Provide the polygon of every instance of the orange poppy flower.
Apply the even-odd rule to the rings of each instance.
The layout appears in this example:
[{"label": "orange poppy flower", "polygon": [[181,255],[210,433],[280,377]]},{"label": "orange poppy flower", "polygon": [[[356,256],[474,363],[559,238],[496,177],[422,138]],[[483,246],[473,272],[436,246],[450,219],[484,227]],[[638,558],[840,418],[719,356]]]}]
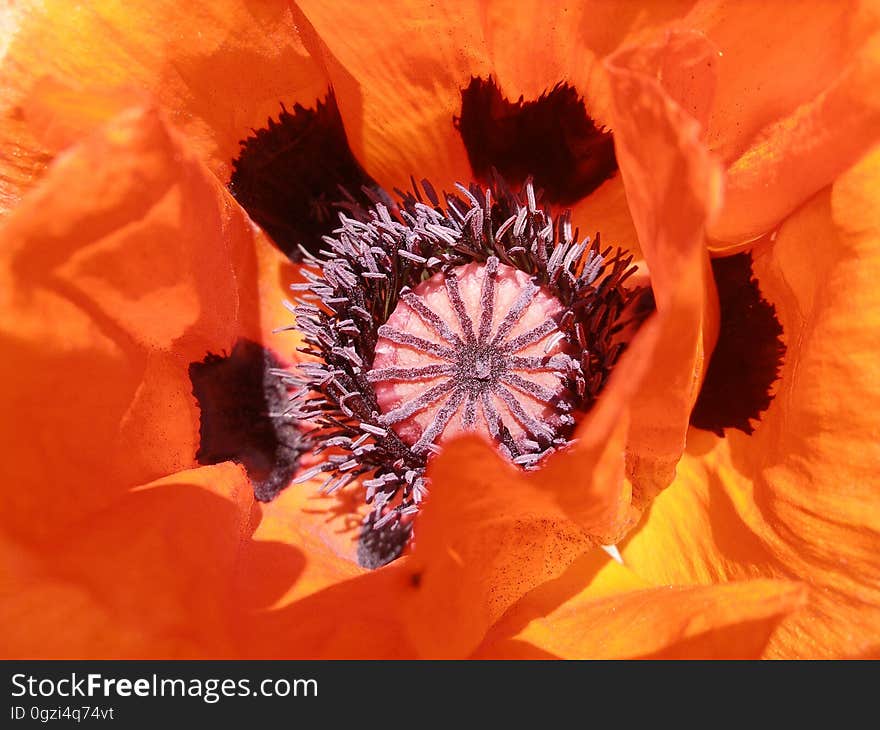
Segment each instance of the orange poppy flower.
[{"label": "orange poppy flower", "polygon": [[[448,3],[429,12],[413,3],[362,5],[226,0],[187,6],[162,2],[140,9],[107,2],[22,4],[1,16],[0,229],[4,473],[0,522],[6,560],[0,611],[18,630],[3,639],[5,657],[853,657],[876,655],[880,613],[873,355],[878,347],[870,325],[880,305],[873,285],[880,231],[871,196],[878,189],[878,14],[871,3],[814,3],[794,27],[783,5],[689,1],[626,6]],[[302,432],[282,410],[287,391],[277,372],[291,368],[310,332],[277,331],[292,324],[283,302],[291,283],[304,283],[294,246],[319,232],[337,183],[352,186],[344,213],[388,202],[383,190],[409,189],[412,174],[450,191],[456,181],[488,181],[493,166],[517,185],[531,172],[550,216],[570,204],[573,219],[635,255],[657,310],[633,335],[570,435],[574,442],[526,472],[477,435],[444,441],[439,454],[424,459],[429,495],[416,511],[413,540],[403,557],[373,571],[357,564],[367,487],[359,480],[330,495],[317,490],[324,478],[287,486],[323,463],[303,453]],[[531,201],[517,200],[516,220],[542,215]],[[482,228],[503,239],[489,204]],[[354,176],[325,183],[316,170]]]}]

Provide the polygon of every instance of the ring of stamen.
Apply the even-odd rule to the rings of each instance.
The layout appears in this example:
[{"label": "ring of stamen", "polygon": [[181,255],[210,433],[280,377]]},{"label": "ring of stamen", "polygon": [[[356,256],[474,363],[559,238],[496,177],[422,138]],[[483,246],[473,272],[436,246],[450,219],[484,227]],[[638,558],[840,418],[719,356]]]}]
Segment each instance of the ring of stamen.
[{"label": "ring of stamen", "polygon": [[[426,463],[440,443],[458,431],[481,430],[523,469],[536,469],[548,454],[568,444],[577,414],[590,409],[625,346],[620,333],[648,315],[635,305],[643,290],[623,286],[635,269],[624,251],[600,247],[599,237],[579,241],[566,212],[555,220],[537,205],[540,197],[528,182],[517,196],[499,181],[488,189],[458,187],[459,195],[444,194],[444,203],[426,180],[392,210],[381,204],[352,218],[340,213],[340,225],[319,254],[307,258],[294,312],[308,360],[287,376],[293,392],[290,416],[315,425],[309,435],[324,461],[296,478],[295,484],[325,473],[324,491],[333,492],[360,478],[372,509],[364,530],[394,530],[405,541],[411,517],[427,494]],[[496,300],[499,279],[507,288],[504,301]],[[403,381],[415,387],[404,393],[398,386]]]}]

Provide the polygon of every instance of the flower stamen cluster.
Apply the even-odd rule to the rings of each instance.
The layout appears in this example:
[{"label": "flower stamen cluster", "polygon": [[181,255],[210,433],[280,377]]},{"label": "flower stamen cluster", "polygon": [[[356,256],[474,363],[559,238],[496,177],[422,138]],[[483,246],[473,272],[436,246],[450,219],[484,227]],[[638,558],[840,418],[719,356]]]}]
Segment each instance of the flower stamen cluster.
[{"label": "flower stamen cluster", "polygon": [[374,529],[407,522],[427,493],[425,465],[442,440],[459,431],[481,431],[521,468],[534,469],[551,453],[567,446],[578,414],[590,409],[624,347],[624,312],[642,290],[623,286],[635,269],[630,254],[600,247],[599,235],[579,241],[567,211],[554,220],[539,204],[530,180],[518,196],[499,183],[487,188],[457,186],[458,193],[439,197],[427,181],[403,198],[396,210],[379,203],[372,210],[340,215],[341,224],[317,255],[304,253],[306,282],[292,287],[301,295],[293,308],[309,359],[286,377],[293,387],[291,414],[315,425],[310,434],[317,453],[327,452],[323,462],[299,476],[300,483],[325,472],[324,490],[331,493],[362,477],[372,511],[368,522]]}]

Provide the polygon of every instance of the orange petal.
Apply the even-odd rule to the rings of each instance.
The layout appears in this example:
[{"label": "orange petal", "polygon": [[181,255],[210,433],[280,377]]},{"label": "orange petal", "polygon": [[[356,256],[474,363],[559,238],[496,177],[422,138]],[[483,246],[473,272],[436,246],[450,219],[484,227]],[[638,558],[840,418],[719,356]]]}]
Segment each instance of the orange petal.
[{"label": "orange petal", "polygon": [[717,441],[722,447],[726,442],[707,432],[692,429],[688,435],[688,449],[679,464],[675,481],[652,501],[649,512],[638,528],[620,545],[625,563],[652,585],[691,584],[707,584],[760,577],[780,575],[771,549],[740,515],[746,505],[725,488],[726,477],[719,472],[717,458],[712,448]]},{"label": "orange petal", "polygon": [[725,203],[720,216],[710,229],[713,249],[723,250],[768,232],[804,201],[831,182],[854,163],[880,138],[880,38],[879,32],[867,42],[858,54],[822,92],[783,119],[765,128],[760,135],[728,168]]},{"label": "orange petal", "polygon": [[753,0],[734,2],[723,0],[700,0],[682,21],[682,26],[703,32],[722,53],[718,63],[718,88],[708,128],[709,146],[729,163],[741,155],[765,127],[792,114],[800,105],[813,99],[829,86],[850,60],[877,23],[867,5],[856,0],[815,0],[810,3],[808,12],[789,3],[769,3]]},{"label": "orange petal", "polygon": [[399,1],[376,4],[315,2],[307,0],[297,3],[302,11],[300,22],[305,43],[314,56],[322,58],[337,95],[338,104],[355,157],[385,189],[410,188],[410,175],[429,179],[439,189],[452,189],[456,181],[469,181],[471,176],[466,150],[453,124],[453,116],[460,112],[461,92],[473,75],[488,76],[491,69],[485,55],[478,7],[459,1],[436,4],[427,10],[425,6]]},{"label": "orange petal", "polygon": [[[141,6],[104,1],[73,6],[62,0],[28,4],[27,11],[18,14],[19,26],[8,47],[0,78],[0,138],[4,152],[0,162],[0,209],[11,207],[42,170],[50,156],[91,129],[95,122],[106,118],[100,107],[114,94],[149,94],[172,113],[176,125],[184,131],[194,148],[219,178],[227,181],[240,139],[280,111],[280,102],[311,104],[326,93],[327,79],[300,42],[290,9],[284,3],[204,0],[183,4],[162,0]],[[53,80],[48,87],[41,81],[45,76]],[[34,135],[33,123],[42,129]]]},{"label": "orange petal", "polygon": [[[187,372],[188,364],[211,352],[229,351],[239,335],[260,341],[263,315],[257,300],[258,270],[272,269],[269,247],[216,179],[194,157],[156,111],[130,111],[71,150],[50,169],[43,183],[19,206],[0,231],[0,264],[3,353],[1,384],[5,413],[1,435],[12,458],[4,459],[3,519],[19,534],[45,534],[107,503],[129,487],[193,465],[198,435],[198,414]],[[275,318],[280,289],[265,318]]]},{"label": "orange petal", "polygon": [[632,254],[637,261],[643,258],[638,238],[626,198],[623,182],[620,175],[614,175],[595,190],[572,206],[572,223],[578,227],[581,234],[593,236],[594,232],[600,232],[603,243],[619,247]]},{"label": "orange petal", "polygon": [[297,489],[289,489],[269,505],[254,505],[252,488],[241,467],[226,463],[174,475],[133,490],[35,546],[0,537],[7,567],[0,585],[0,619],[22,628],[3,645],[5,656],[67,658],[391,658],[414,657],[396,613],[398,598],[409,585],[403,572],[378,571],[350,580],[364,572],[323,544],[334,539],[347,514],[337,510],[332,520],[310,499],[285,501]]},{"label": "orange petal", "polygon": [[[4,655],[33,658],[160,658],[223,656],[232,653],[232,581],[242,543],[248,540],[253,527],[253,492],[241,468],[227,464],[185,472],[141,487],[95,513],[69,531],[57,533],[33,552],[14,543],[3,546],[8,568],[3,581],[2,611],[4,624],[18,628],[5,638]],[[286,552],[295,559],[296,549],[288,547]]]},{"label": "orange petal", "polygon": [[[357,543],[363,518],[368,508],[362,489],[353,486],[330,495],[321,494],[319,488],[325,477],[320,477],[309,482],[291,486],[270,502],[260,505],[262,518],[254,536],[257,541],[296,545],[301,548],[305,557],[302,574],[295,583],[291,583],[285,593],[276,597],[275,605],[284,606],[336,583],[369,572],[357,565]],[[263,570],[255,567],[253,571],[242,570],[242,578],[245,582],[252,578],[259,581]]]},{"label": "orange petal", "polygon": [[400,608],[413,589],[403,560],[381,570],[371,571],[358,567],[356,560],[357,539],[367,507],[362,490],[351,487],[326,497],[317,491],[324,478],[320,478],[290,487],[269,503],[260,505],[262,517],[251,542],[243,546],[237,572],[238,615],[235,623],[239,652],[246,658],[325,659],[385,659],[416,658],[416,653],[406,636]]},{"label": "orange petal", "polygon": [[664,0],[647,4],[611,4],[597,0],[573,4],[558,0],[526,0],[515,3],[488,0],[482,4],[481,23],[492,74],[508,99],[517,99],[521,94],[527,99],[535,99],[561,81],[574,86],[585,99],[587,111],[601,125],[611,125],[608,85],[600,63],[605,55],[683,14],[688,6],[687,0]]},{"label": "orange petal", "polygon": [[699,125],[698,132],[702,138],[706,133],[716,91],[719,60],[721,56],[716,46],[702,33],[694,30],[668,30],[652,42],[622,48],[608,60],[608,67],[622,67],[632,74],[655,79],[668,99],[676,105]]},{"label": "orange petal", "polygon": [[659,81],[664,68],[692,68],[695,79],[686,81],[674,74],[668,80],[671,92],[687,97],[686,89],[711,89],[712,64],[706,64],[707,46],[698,38],[672,34],[658,46],[622,50],[607,62],[614,107],[615,147],[633,220],[651,276],[661,330],[657,362],[634,400],[628,449],[637,502],[649,498],[669,483],[683,448],[691,408],[698,391],[706,354],[714,341],[717,313],[704,245],[704,226],[719,202],[719,171],[700,142],[701,128],[697,121],[676,103]]},{"label": "orange petal", "polygon": [[[550,656],[567,659],[615,659],[638,658],[665,659],[752,659],[760,657],[773,631],[783,618],[803,605],[806,592],[800,585],[786,581],[756,580],[722,585],[699,587],[670,586],[629,591],[605,597],[594,597],[590,588],[547,615],[533,620],[511,640],[498,645],[487,655],[496,658],[518,658],[531,646]],[[616,571],[626,570],[618,565]]]},{"label": "orange petal", "polygon": [[[640,47],[637,53],[629,53],[625,58],[626,65],[633,64],[647,75],[658,75],[662,78],[664,91],[701,124],[701,134],[705,134],[705,127],[713,98],[716,80],[713,71],[718,61],[717,50],[702,35],[694,32],[668,33],[665,42]],[[633,254],[636,260],[643,257],[621,177],[616,175],[604,183],[596,190],[573,206],[572,221],[587,233],[599,228],[604,241],[623,248]],[[607,123],[611,125],[610,108],[606,113]],[[608,82],[604,74],[600,74],[606,87]],[[605,97],[610,96],[610,90],[606,88]],[[607,6],[601,4],[597,10]]]},{"label": "orange petal", "polygon": [[880,398],[876,384],[880,301],[875,283],[880,272],[880,220],[874,200],[880,181],[880,151],[875,151],[797,212],[782,226],[774,243],[755,250],[755,270],[763,294],[776,308],[788,347],[775,399],[751,436],[730,430],[724,440],[703,434],[694,444],[680,483],[676,483],[656,501],[642,529],[622,551],[628,566],[652,582],[704,582],[736,576],[761,575],[800,579],[811,585],[808,609],[785,621],[767,649],[770,656],[797,657],[855,656],[872,650],[880,627],[880,561],[877,550],[880,531],[877,470],[880,454],[876,433]]},{"label": "orange petal", "polygon": [[[429,500],[417,519],[414,531],[415,549],[408,563],[413,589],[404,608],[413,641],[423,656],[443,658],[466,656],[479,644],[488,628],[523,594],[560,573],[579,555],[592,546],[590,536],[566,516],[549,489],[502,460],[486,443],[472,437],[449,444],[430,467],[431,489]],[[580,483],[588,482],[592,464],[585,464]],[[622,433],[614,439],[620,461]],[[556,483],[556,494],[571,485]]]},{"label": "orange petal", "polygon": [[571,600],[588,592],[593,599],[645,588],[650,585],[628,569],[622,567],[601,550],[592,550],[578,557],[559,577],[537,586],[507,610],[503,616],[493,625],[472,657],[481,659],[502,658],[553,658],[551,653],[521,640],[517,637],[532,621],[549,615]]},{"label": "orange petal", "polygon": [[239,625],[243,656],[248,658],[347,659],[416,659],[417,655],[406,635],[401,617],[400,601],[413,590],[408,573],[398,564],[338,583],[295,602],[247,615]]}]

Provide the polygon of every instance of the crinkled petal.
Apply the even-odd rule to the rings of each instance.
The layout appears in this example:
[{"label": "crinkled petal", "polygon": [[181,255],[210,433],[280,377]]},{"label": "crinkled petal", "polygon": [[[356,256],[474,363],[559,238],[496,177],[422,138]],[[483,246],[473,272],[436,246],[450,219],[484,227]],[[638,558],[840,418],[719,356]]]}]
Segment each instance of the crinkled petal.
[{"label": "crinkled petal", "polygon": [[831,182],[854,163],[880,139],[880,54],[880,32],[861,48],[859,53],[821,93],[801,105],[789,115],[767,127],[727,169],[725,202],[721,214],[710,229],[713,249],[722,250],[755,238],[771,230],[786,216],[811,196]]},{"label": "crinkled petal", "polygon": [[[520,597],[542,582],[554,578],[577,557],[593,545],[589,533],[567,517],[551,490],[504,462],[488,445],[470,438],[446,447],[429,472],[432,482],[431,497],[416,522],[414,534],[415,548],[409,564],[413,586],[405,611],[411,637],[423,656],[445,658],[466,656],[479,644],[489,627]],[[584,460],[579,482],[587,502],[595,491],[615,489],[613,484],[590,484],[593,465]],[[622,434],[620,428],[609,443],[609,451],[616,452],[619,465],[617,483],[622,483]],[[555,491],[574,490],[576,485],[557,482]]]},{"label": "crinkled petal", "polygon": [[[725,488],[726,477],[719,472],[713,448],[717,438],[708,433],[692,429],[688,436],[688,449],[679,464],[675,481],[652,502],[648,515],[634,532],[622,543],[621,550],[626,563],[653,585],[687,584],[692,583],[708,584],[768,576],[781,575],[771,549],[740,515],[746,504]],[[720,440],[721,448],[727,442]]]},{"label": "crinkled petal", "polygon": [[741,156],[766,127],[794,113],[798,107],[821,94],[847,65],[877,24],[876,10],[860,0],[813,0],[809,3],[763,2],[759,0],[699,0],[681,22],[682,26],[705,34],[722,53],[718,63],[718,88],[708,127],[709,145],[728,163]]},{"label": "crinkled petal", "polygon": [[535,99],[561,81],[573,85],[586,100],[589,114],[601,124],[611,125],[608,85],[600,63],[604,56],[678,18],[686,11],[687,3],[673,0],[643,4],[610,4],[601,0],[571,4],[561,0],[550,2],[535,0],[513,3],[489,0],[482,4],[481,24],[493,75],[509,99],[517,99],[521,94],[527,99]]},{"label": "crinkled petal", "polygon": [[591,597],[596,599],[651,587],[648,583],[633,572],[622,567],[603,550],[592,550],[582,555],[569,565],[561,575],[538,586],[526,594],[508,609],[505,613],[490,629],[483,641],[474,653],[471,658],[553,658],[552,653],[516,638],[531,622],[549,615],[571,600],[588,593]]},{"label": "crinkled petal", "polygon": [[0,588],[0,619],[21,628],[3,644],[4,656],[39,658],[388,658],[413,657],[395,610],[406,576],[388,571],[366,573],[339,552],[350,515],[303,490],[289,489],[270,505],[255,504],[251,485],[241,467],[229,463],[182,472],[134,489],[40,541],[26,544],[0,532],[7,567]]},{"label": "crinkled petal", "polygon": [[452,190],[456,181],[471,179],[467,153],[452,121],[461,108],[460,92],[474,75],[488,76],[490,69],[485,53],[478,8],[470,2],[444,2],[430,7],[398,2],[371,4],[354,2],[332,3],[301,0],[299,21],[307,49],[322,59],[335,91],[352,150],[365,169],[385,188],[410,189],[410,175],[429,179],[439,189]]},{"label": "crinkled petal", "polygon": [[401,614],[401,603],[413,589],[403,565],[395,565],[335,583],[293,602],[286,602],[247,615],[239,626],[239,640],[243,657],[263,659],[279,658],[290,659],[418,659],[415,649],[407,638]]},{"label": "crinkled petal", "polygon": [[[355,485],[330,495],[322,494],[319,489],[325,478],[319,478],[292,486],[268,503],[261,505],[262,518],[254,538],[264,542],[298,545],[306,556],[303,572],[296,582],[289,585],[286,593],[276,597],[275,605],[283,606],[334,584],[368,572],[357,565],[357,543],[363,518],[368,510],[364,495],[364,490]],[[259,575],[267,568],[255,566],[250,573],[259,581]]]},{"label": "crinkled petal", "polygon": [[281,102],[311,105],[326,94],[327,79],[301,43],[290,8],[283,3],[229,0],[180,3],[164,0],[141,4],[106,1],[74,4],[60,0],[29,2],[16,16],[18,22],[0,72],[0,210],[11,208],[40,175],[52,156],[120,108],[116,96],[128,100],[147,93],[172,114],[175,124],[184,131],[192,146],[220,179],[227,181],[240,139],[279,113]]},{"label": "crinkled petal", "polygon": [[[263,330],[282,324],[279,258],[224,189],[155,110],[132,110],[118,117],[52,165],[43,183],[28,196],[0,230],[0,318],[4,354],[0,384],[4,412],[16,415],[3,420],[2,439],[14,457],[3,461],[2,520],[19,534],[47,534],[60,525],[74,522],[132,486],[193,466],[198,443],[199,416],[188,375],[188,365],[210,353],[230,352],[238,336],[261,341]],[[277,287],[261,312],[257,285]]]},{"label": "crinkled petal", "polygon": [[[225,656],[233,653],[234,580],[241,544],[248,541],[255,522],[252,491],[242,468],[227,463],[182,473],[139,487],[40,543],[38,547],[21,545],[7,535],[3,551],[6,558],[0,607],[4,625],[16,628],[5,635],[3,654],[12,658],[192,658]],[[296,548],[284,547],[289,561],[296,562]]]},{"label": "crinkled petal", "polygon": [[877,549],[880,539],[877,465],[880,461],[877,433],[878,393],[877,383],[878,321],[880,306],[876,281],[880,271],[880,221],[874,201],[880,180],[880,152],[875,151],[787,220],[773,243],[755,251],[755,271],[763,294],[776,308],[788,348],[775,398],[752,435],[729,430],[724,439],[695,433],[680,479],[653,503],[650,517],[622,551],[628,566],[652,583],[704,582],[759,575],[802,580],[810,586],[809,607],[784,622],[766,652],[775,657],[847,657],[870,653],[880,629],[880,561]]},{"label": "crinkled petal", "polygon": [[[697,120],[681,107],[670,94],[686,99],[689,89],[711,89],[712,63],[696,63],[712,57],[701,38],[671,34],[657,46],[622,50],[607,62],[614,106],[615,145],[632,217],[650,273],[662,333],[655,364],[634,400],[628,449],[637,505],[652,496],[671,481],[676,464],[684,448],[688,419],[701,381],[706,355],[713,343],[717,324],[717,306],[704,247],[704,228],[719,202],[719,171],[700,140],[702,130]],[[693,77],[674,74],[665,78],[662,70],[666,68],[691,68]]]},{"label": "crinkled petal", "polygon": [[[755,580],[712,586],[669,586],[635,590],[604,597],[593,597],[591,587],[545,616],[535,618],[513,638],[495,646],[487,656],[497,658],[515,658],[535,656],[535,650],[546,656],[567,659],[759,659],[779,621],[803,605],[806,591],[799,584],[787,581]],[[626,570],[617,565],[616,571]]]}]

